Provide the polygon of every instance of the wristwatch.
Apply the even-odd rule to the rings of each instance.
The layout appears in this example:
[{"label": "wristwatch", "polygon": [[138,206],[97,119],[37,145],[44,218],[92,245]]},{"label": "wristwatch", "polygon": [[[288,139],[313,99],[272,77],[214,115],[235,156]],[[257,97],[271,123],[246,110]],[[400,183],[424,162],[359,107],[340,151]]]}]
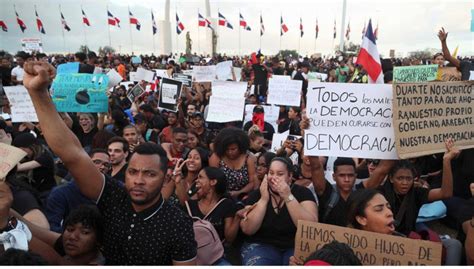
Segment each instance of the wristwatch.
[{"label": "wristwatch", "polygon": [[6,226],[6,227],[0,230],[0,233],[7,232],[12,230],[15,229],[18,223],[18,222],[16,218],[12,216],[13,217],[10,217]]},{"label": "wristwatch", "polygon": [[285,199],[285,203],[288,203],[296,199],[295,198],[291,193],[288,197],[288,198]]}]

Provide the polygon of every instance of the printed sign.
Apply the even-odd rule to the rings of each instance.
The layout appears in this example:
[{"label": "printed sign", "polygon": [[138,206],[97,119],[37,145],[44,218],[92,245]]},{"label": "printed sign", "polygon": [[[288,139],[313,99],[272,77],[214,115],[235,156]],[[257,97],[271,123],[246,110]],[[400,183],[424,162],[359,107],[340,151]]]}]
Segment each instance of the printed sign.
[{"label": "printed sign", "polygon": [[24,38],[22,39],[21,40],[22,50],[27,53],[40,52],[42,53],[43,51],[42,43],[40,38]]},{"label": "printed sign", "polygon": [[438,71],[438,65],[434,64],[435,65],[424,65],[414,66],[394,67],[393,74],[393,82],[419,82],[432,81],[436,79]]},{"label": "printed sign", "polygon": [[182,91],[182,87],[183,83],[180,81],[175,80],[166,78],[163,78],[161,81],[160,95],[158,107],[176,112],[178,109],[177,105]]},{"label": "printed sign", "polygon": [[193,76],[195,81],[198,82],[214,81],[216,77],[216,66],[214,65],[212,66],[194,66],[193,71]]},{"label": "printed sign", "polygon": [[93,113],[106,112],[108,111],[108,98],[106,94],[109,80],[108,76],[103,74],[58,74],[55,79],[52,86],[53,90],[52,98],[58,112],[89,112]]},{"label": "printed sign", "polygon": [[380,159],[397,159],[394,133],[392,125],[392,90],[391,85],[381,84],[321,83],[314,83],[310,82],[308,88],[306,113],[310,121],[310,128],[305,133],[305,140],[304,147],[305,155],[312,156],[327,156],[356,157]]},{"label": "printed sign", "polygon": [[243,116],[243,112],[245,103],[245,97],[236,97],[234,98],[218,96],[211,96],[210,99],[209,107],[207,116],[206,121],[211,122],[223,123],[235,121],[241,121]]},{"label": "printed sign", "polygon": [[449,137],[453,138],[457,147],[461,149],[470,148],[474,147],[474,81],[467,81],[463,82],[435,82],[427,83],[401,84],[395,83],[393,86],[393,104],[394,114],[393,121],[394,125],[397,149],[399,157],[403,159],[410,158],[443,152],[445,151],[444,141]]},{"label": "printed sign", "polygon": [[294,80],[276,79],[270,78],[269,83],[268,91],[269,91],[267,103],[271,104],[289,106],[300,106],[301,95],[302,89],[302,81],[298,80]]},{"label": "printed sign", "polygon": [[145,92],[145,91],[141,85],[139,83],[132,88],[128,90],[127,95],[127,96],[131,102],[134,102],[136,98],[144,94]]},{"label": "printed sign", "polygon": [[6,176],[9,172],[11,170],[27,155],[26,152],[18,148],[8,145],[4,143],[0,143],[0,181],[4,181]]},{"label": "printed sign", "polygon": [[6,87],[5,85],[4,90],[10,103],[11,109],[11,116],[12,122],[38,122],[38,120],[35,109],[32,102],[29,94],[27,90],[24,86],[12,86]]}]

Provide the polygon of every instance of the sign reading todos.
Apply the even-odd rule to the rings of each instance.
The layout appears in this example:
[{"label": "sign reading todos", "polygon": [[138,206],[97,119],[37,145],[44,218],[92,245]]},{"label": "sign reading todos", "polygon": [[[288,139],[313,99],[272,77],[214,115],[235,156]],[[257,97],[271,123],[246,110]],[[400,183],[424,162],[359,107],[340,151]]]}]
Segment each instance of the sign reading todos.
[{"label": "sign reading todos", "polygon": [[392,125],[392,92],[391,85],[379,84],[318,83],[317,83],[310,82],[308,88],[306,114],[310,121],[310,127],[305,132],[305,154],[309,156],[327,156],[356,157],[382,159],[397,159],[395,144],[394,131]]}]

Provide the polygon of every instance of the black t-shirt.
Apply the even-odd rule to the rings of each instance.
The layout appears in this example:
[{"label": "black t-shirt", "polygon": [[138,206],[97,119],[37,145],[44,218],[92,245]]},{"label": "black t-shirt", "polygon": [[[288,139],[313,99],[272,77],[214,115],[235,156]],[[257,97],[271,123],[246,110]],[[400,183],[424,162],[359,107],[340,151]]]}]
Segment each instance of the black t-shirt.
[{"label": "black t-shirt", "polygon": [[252,66],[254,73],[254,83],[255,85],[259,85],[265,89],[266,89],[267,83],[268,70],[267,69],[264,65],[257,64],[253,64]]},{"label": "black t-shirt", "polygon": [[113,177],[114,179],[123,183],[125,182],[125,178],[126,172],[128,165],[129,164],[125,164],[119,171],[117,174],[113,175]]},{"label": "black t-shirt", "polygon": [[94,136],[98,131],[99,130],[95,127],[89,132],[88,133],[84,133],[84,132],[80,125],[73,125],[73,126],[72,130],[79,140],[83,148],[90,148],[92,144]]},{"label": "black t-shirt", "polygon": [[[283,205],[278,214],[274,211],[271,200],[268,203],[263,221],[258,231],[254,235],[247,237],[246,241],[252,243],[262,243],[271,245],[281,249],[288,249],[294,247],[294,241],[297,227],[295,226],[287,209],[286,204]],[[312,201],[316,203],[315,199],[310,190],[305,187],[293,184],[290,191],[298,202],[308,201]],[[255,190],[250,193],[248,197],[244,202],[247,205],[255,204],[261,197],[259,190]]]},{"label": "black t-shirt", "polygon": [[461,79],[462,81],[466,81],[469,80],[470,76],[470,72],[473,71],[474,71],[474,64],[469,61],[461,61],[460,63]]},{"label": "black t-shirt", "polygon": [[48,150],[44,150],[42,154],[35,159],[41,166],[33,170],[33,182],[31,184],[34,188],[40,192],[50,191],[54,187],[56,186],[56,182],[54,176],[55,169],[55,165],[54,160],[52,154]]},{"label": "black t-shirt", "polygon": [[[333,186],[326,179],[326,185],[324,193],[322,195],[318,195],[319,203],[319,210],[320,222],[328,224],[346,227],[348,223],[347,215],[348,211],[348,203],[341,197],[339,197],[338,201],[334,207],[327,216],[325,220],[322,219],[325,214],[327,208],[330,201],[331,194],[333,191]],[[364,189],[362,181],[354,186],[355,190]]]},{"label": "black t-shirt", "polygon": [[[271,140],[273,139],[273,135],[275,132],[275,131],[272,125],[269,123],[265,121],[264,124],[264,128],[263,133],[264,139],[272,141]],[[253,125],[253,123],[254,122],[250,121],[245,124],[243,129],[247,132]]]},{"label": "black t-shirt", "polygon": [[4,86],[11,86],[11,68],[3,67],[4,66],[0,67],[0,84]]},{"label": "black t-shirt", "polygon": [[452,167],[453,173],[453,195],[464,199],[468,199],[472,197],[472,195],[470,192],[470,184],[474,182],[474,148],[462,150],[458,158],[452,161],[453,165]]},{"label": "black t-shirt", "polygon": [[[222,242],[225,238],[225,219],[234,217],[236,210],[236,208],[234,203],[231,199],[225,198],[211,213],[206,219],[213,225],[217,232]],[[188,203],[191,210],[192,215],[202,219],[206,216],[200,211],[198,204],[198,200],[188,200]]]},{"label": "black t-shirt", "polygon": [[29,191],[23,188],[15,186],[10,186],[12,192],[13,198],[13,202],[11,208],[18,212],[22,216],[34,209],[38,209],[41,210],[40,202],[34,194],[33,194]]}]

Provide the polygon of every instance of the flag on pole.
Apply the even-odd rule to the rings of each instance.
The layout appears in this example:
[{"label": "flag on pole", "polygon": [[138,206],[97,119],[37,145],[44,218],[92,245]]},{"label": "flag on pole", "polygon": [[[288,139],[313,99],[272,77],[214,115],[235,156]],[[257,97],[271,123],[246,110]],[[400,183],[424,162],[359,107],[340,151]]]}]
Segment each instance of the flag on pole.
[{"label": "flag on pole", "polygon": [[207,27],[213,30],[214,30],[210,21],[206,18],[204,18],[198,11],[198,26],[201,27]]},{"label": "flag on pole", "polygon": [[453,56],[455,58],[457,55],[459,47],[459,45],[457,45],[457,46],[452,54],[452,58]]},{"label": "flag on pole", "polygon": [[304,33],[303,28],[302,19],[300,16],[300,37],[303,37]]},{"label": "flag on pole", "polygon": [[247,24],[247,23],[243,17],[241,13],[239,13],[240,21],[240,26],[244,28],[242,29],[248,30],[246,31],[251,31],[251,29]]},{"label": "flag on pole", "polygon": [[362,65],[365,70],[366,70],[369,77],[369,83],[384,83],[382,68],[374,34],[372,30],[371,20],[369,20],[366,33],[363,40],[356,63]]},{"label": "flag on pole", "polygon": [[283,21],[282,15],[281,17],[281,29],[280,34],[281,36],[288,31],[288,27],[286,25]]},{"label": "flag on pole", "polygon": [[152,24],[152,28],[153,34],[154,36],[157,32],[157,27],[154,17],[153,11],[151,11]]},{"label": "flag on pole", "polygon": [[90,23],[83,9],[81,8],[82,13],[83,17],[83,24],[88,25],[86,26],[90,26]]},{"label": "flag on pole", "polygon": [[366,23],[364,20],[364,25],[362,31],[362,38],[363,40],[366,30]]},{"label": "flag on pole", "polygon": [[348,41],[350,38],[350,30],[351,32],[350,27],[350,22],[348,22],[348,26],[347,27],[345,36]]},{"label": "flag on pole", "polygon": [[135,25],[137,30],[140,31],[141,25],[137,18],[132,14],[130,10],[129,11],[129,16],[130,24],[134,24]]},{"label": "flag on pole", "polygon": [[219,18],[218,23],[220,26],[224,26],[228,28],[233,29],[233,27],[225,17],[219,12],[218,11],[218,16]]},{"label": "flag on pole", "polygon": [[43,24],[40,18],[39,17],[38,12],[37,14],[36,5],[35,7],[35,11],[37,26],[39,32],[43,34],[46,34],[45,31]]},{"label": "flag on pole", "polygon": [[0,26],[4,32],[8,32],[8,28],[4,21],[2,20],[0,20]]},{"label": "flag on pole", "polygon": [[181,33],[185,28],[183,24],[180,20],[177,13],[176,14],[176,31],[178,35],[181,34]]},{"label": "flag on pole", "polygon": [[66,21],[64,17],[62,12],[60,12],[61,14],[61,22],[63,26],[64,29],[68,31],[69,31],[71,30]]},{"label": "flag on pole", "polygon": [[336,39],[336,20],[334,20],[334,30],[333,39]]},{"label": "flag on pole", "polygon": [[375,40],[378,40],[378,22],[377,25],[375,29],[373,35],[374,33]]},{"label": "flag on pole", "polygon": [[22,32],[24,33],[24,32],[27,28],[25,24],[21,18],[20,19],[19,15],[16,10],[15,11],[17,22]]},{"label": "flag on pole", "polygon": [[260,36],[262,36],[264,34],[265,30],[265,29],[263,21],[262,15],[260,15],[260,27],[261,25],[260,32]]},{"label": "flag on pole", "polygon": [[113,14],[109,11],[107,11],[108,15],[108,24],[114,26],[118,26],[120,29],[120,21],[117,17],[113,16]]},{"label": "flag on pole", "polygon": [[316,18],[316,22],[315,33],[316,31],[315,37],[317,40],[319,32],[318,20]]}]

